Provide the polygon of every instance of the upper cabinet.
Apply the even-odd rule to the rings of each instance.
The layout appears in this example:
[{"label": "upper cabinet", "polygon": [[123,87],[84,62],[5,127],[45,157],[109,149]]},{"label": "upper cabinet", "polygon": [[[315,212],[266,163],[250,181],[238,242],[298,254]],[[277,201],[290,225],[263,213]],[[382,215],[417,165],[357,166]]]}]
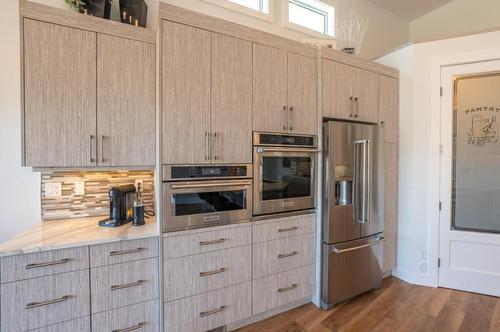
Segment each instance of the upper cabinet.
[{"label": "upper cabinet", "polygon": [[288,132],[300,134],[317,134],[317,59],[306,56],[284,51],[276,48],[259,44],[253,44],[253,130],[258,131],[281,132]]},{"label": "upper cabinet", "polygon": [[32,19],[23,18],[23,67],[24,121],[24,165],[35,167],[81,167],[104,166],[155,166],[155,48],[154,44],[117,37]]},{"label": "upper cabinet", "polygon": [[379,110],[378,91],[379,87],[378,74],[370,71],[338,62],[327,59],[322,59],[322,112],[324,117],[340,119],[360,121],[374,123],[378,122],[379,114]]},{"label": "upper cabinet", "polygon": [[236,38],[164,20],[162,35],[162,122],[163,164],[248,163],[252,162],[251,146],[252,100],[252,46],[250,42]]},{"label": "upper cabinet", "polygon": [[390,143],[397,143],[399,138],[399,79],[381,75],[379,77],[379,102],[380,118],[381,124],[384,128],[385,142]]}]

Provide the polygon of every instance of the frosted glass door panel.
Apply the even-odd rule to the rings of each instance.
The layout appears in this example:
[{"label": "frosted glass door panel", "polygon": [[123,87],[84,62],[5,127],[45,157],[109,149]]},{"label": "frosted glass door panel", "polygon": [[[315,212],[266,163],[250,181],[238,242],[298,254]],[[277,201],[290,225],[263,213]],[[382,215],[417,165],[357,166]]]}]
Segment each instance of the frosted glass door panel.
[{"label": "frosted glass door panel", "polygon": [[452,209],[452,225],[453,229],[489,232],[500,232],[500,147],[498,118],[500,114],[500,73],[483,75],[460,77],[455,80],[454,99],[453,150]]}]

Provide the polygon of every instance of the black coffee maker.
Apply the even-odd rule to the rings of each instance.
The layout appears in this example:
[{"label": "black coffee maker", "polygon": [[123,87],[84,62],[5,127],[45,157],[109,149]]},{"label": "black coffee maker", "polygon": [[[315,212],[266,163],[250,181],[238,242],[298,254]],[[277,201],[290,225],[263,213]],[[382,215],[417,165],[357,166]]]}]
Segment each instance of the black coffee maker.
[{"label": "black coffee maker", "polygon": [[113,187],[110,189],[108,194],[110,199],[110,210],[109,219],[99,221],[99,226],[110,227],[117,227],[132,221],[133,217],[133,204],[136,192],[136,189],[134,185],[123,185],[125,186]]}]

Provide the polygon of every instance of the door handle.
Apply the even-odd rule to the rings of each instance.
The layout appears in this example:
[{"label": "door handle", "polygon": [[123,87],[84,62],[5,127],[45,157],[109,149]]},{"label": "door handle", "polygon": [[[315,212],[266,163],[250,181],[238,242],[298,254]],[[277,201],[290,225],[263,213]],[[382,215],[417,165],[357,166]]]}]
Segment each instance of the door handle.
[{"label": "door handle", "polygon": [[128,250],[116,251],[110,251],[109,255],[112,256],[116,256],[130,254],[142,252],[142,251],[146,249],[142,247],[138,247],[138,248]]},{"label": "door handle", "polygon": [[334,246],[332,250],[333,250],[333,252],[337,254],[341,254],[347,252],[353,251],[365,248],[376,245],[385,241],[385,238],[381,236],[374,242],[365,244],[353,247],[344,249],[340,249]]},{"label": "door handle", "polygon": [[93,158],[92,147],[92,142],[94,138],[94,135],[90,134],[89,137],[89,157],[90,163],[94,163],[96,161],[94,157]]},{"label": "door handle", "polygon": [[356,97],[354,98],[355,112],[355,118],[358,118],[359,114],[359,108],[358,101],[358,97]]},{"label": "door handle", "polygon": [[293,114],[293,106],[289,108],[289,130],[292,131],[293,131],[293,116],[292,118]]},{"label": "door handle", "polygon": [[351,119],[353,117],[354,109],[353,101],[353,97],[352,96],[348,99],[350,99],[350,115]]},{"label": "door handle", "polygon": [[283,130],[286,131],[287,127],[287,121],[288,115],[287,110],[287,106],[285,106],[287,105],[283,106],[284,116],[285,117],[284,122]]},{"label": "door handle", "polygon": [[228,240],[224,238],[222,238],[217,240],[204,241],[200,241],[199,244],[201,246],[211,245],[215,244],[219,244],[224,242]]},{"label": "door handle", "polygon": [[209,134],[206,130],[205,135],[205,160],[208,161],[209,159]]},{"label": "door handle", "polygon": [[101,135],[101,163],[105,163],[107,161],[104,156],[104,141],[106,137],[105,135]]},{"label": "door handle", "polygon": [[218,156],[218,138],[220,135],[219,133],[219,136],[217,132],[214,132],[213,135],[213,146],[212,146],[214,153],[214,159],[215,161],[220,160],[220,156]]},{"label": "door handle", "polygon": [[289,291],[297,288],[299,286],[296,284],[292,284],[292,285],[288,287],[280,288],[279,287],[278,292],[282,293],[283,292]]}]

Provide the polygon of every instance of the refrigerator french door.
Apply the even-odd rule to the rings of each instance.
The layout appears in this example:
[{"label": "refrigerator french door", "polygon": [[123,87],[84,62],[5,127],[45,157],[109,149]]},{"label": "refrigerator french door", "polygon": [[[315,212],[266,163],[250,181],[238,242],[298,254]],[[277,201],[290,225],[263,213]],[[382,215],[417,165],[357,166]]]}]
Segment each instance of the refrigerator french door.
[{"label": "refrigerator french door", "polygon": [[378,126],[374,125],[336,121],[330,121],[323,124],[323,163],[323,173],[322,260],[321,304],[324,309],[330,308],[335,304],[367,291],[381,286],[383,261],[383,189],[381,183],[383,174],[381,164],[383,157],[383,146],[380,139]]}]

